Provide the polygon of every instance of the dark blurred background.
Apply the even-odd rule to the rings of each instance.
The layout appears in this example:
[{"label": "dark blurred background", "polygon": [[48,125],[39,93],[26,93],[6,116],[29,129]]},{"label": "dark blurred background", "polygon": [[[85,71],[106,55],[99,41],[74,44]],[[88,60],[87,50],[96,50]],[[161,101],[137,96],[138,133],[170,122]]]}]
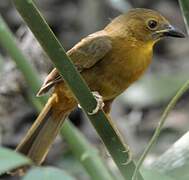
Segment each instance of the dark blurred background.
[{"label": "dark blurred background", "polygon": [[[134,156],[138,157],[143,150],[152,135],[164,108],[171,98],[182,84],[188,79],[189,59],[189,43],[188,38],[184,39],[167,39],[162,41],[156,45],[153,63],[145,75],[114,102],[111,114],[116,124],[119,128],[124,137],[131,147]],[[40,0],[35,0],[38,6],[44,15],[52,29],[61,41],[66,50],[70,48],[82,38],[91,33],[101,29],[113,18],[121,13],[126,12],[129,8],[134,7],[150,8],[157,10],[170,20],[171,23],[186,33],[182,16],[178,4],[177,0],[150,0],[124,0]],[[29,87],[25,82],[24,78],[4,50],[0,46],[0,53],[3,57],[0,66],[0,144],[14,149],[17,143],[18,143],[37,116],[37,113],[27,97],[26,92]],[[0,12],[17,38],[18,45],[23,51],[33,65],[37,68],[42,80],[52,68],[52,64],[46,61],[47,58],[19,16],[10,0],[0,0]],[[188,94],[185,94],[171,113],[168,118],[158,142],[155,146],[145,162],[146,165],[150,164],[156,157],[170,147],[180,136],[186,132],[189,127],[189,111]],[[72,155],[66,142],[62,142],[62,138],[58,137],[45,163],[49,165],[56,165],[74,173],[79,179],[88,179],[82,168]],[[108,165],[113,166],[93,128],[80,110],[76,110],[71,114],[70,118],[74,124],[80,128],[85,135],[100,151],[102,155],[106,157]]]}]

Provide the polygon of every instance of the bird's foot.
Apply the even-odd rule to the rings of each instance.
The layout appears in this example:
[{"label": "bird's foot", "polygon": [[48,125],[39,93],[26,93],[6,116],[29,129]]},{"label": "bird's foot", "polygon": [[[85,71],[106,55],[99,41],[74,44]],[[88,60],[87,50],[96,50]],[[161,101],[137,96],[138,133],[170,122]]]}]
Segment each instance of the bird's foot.
[{"label": "bird's foot", "polygon": [[103,101],[103,97],[96,91],[92,92],[92,93],[97,102],[97,104],[95,108],[95,110],[94,108],[92,112],[88,112],[88,115],[92,115],[96,114],[99,110],[103,109],[104,105],[105,105]]},{"label": "bird's foot", "polygon": [[129,151],[129,147],[127,150],[123,151],[123,153],[127,153],[128,154],[128,158],[125,163],[124,161],[122,164],[123,165],[128,165],[132,160],[132,154],[130,150]]},{"label": "bird's foot", "polygon": [[[97,102],[97,104],[95,108],[92,112],[88,112],[88,115],[93,115],[97,113],[100,109],[103,109],[104,105],[105,105],[103,101],[103,97],[96,91],[92,92],[92,93]],[[78,107],[81,108],[80,104],[78,104]]]}]

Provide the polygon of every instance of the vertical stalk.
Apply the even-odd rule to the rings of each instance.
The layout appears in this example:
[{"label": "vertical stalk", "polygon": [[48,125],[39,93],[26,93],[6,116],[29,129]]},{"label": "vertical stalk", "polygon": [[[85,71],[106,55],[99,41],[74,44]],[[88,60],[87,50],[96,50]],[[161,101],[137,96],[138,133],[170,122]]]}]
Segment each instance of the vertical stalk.
[{"label": "vertical stalk", "polygon": [[[0,42],[14,60],[18,68],[21,70],[23,74],[29,74],[29,76],[25,76],[25,78],[31,89],[34,94],[36,94],[40,87],[41,83],[37,76],[37,72],[29,63],[29,62],[22,53],[22,52],[18,50],[17,46],[16,41],[13,36],[3,19],[0,14]],[[45,102],[44,97],[42,97],[40,98],[41,102]]]},{"label": "vertical stalk", "polygon": [[[89,167],[86,169],[90,175],[90,177],[92,180],[96,180],[100,178],[102,180],[110,180],[114,178],[110,177],[107,173],[103,173],[107,171],[106,170],[104,165],[101,161],[99,157],[98,151],[93,147],[89,144],[82,134],[76,129],[74,133],[73,132],[73,125],[70,123],[69,127],[67,122],[67,120],[64,124],[64,125],[61,130],[61,134],[69,143],[69,147],[70,145],[71,149],[78,149],[72,152],[74,153],[74,154],[84,166],[85,166]],[[80,140],[80,147],[76,141],[78,137]]]},{"label": "vertical stalk", "polygon": [[2,70],[3,62],[3,58],[1,54],[0,55],[0,72]]},{"label": "vertical stalk", "polygon": [[189,0],[179,0],[179,3],[183,17],[185,22],[188,34],[189,34]]},{"label": "vertical stalk", "polygon": [[37,75],[37,73],[35,69],[31,67],[31,66],[27,60],[24,56],[19,50],[18,52],[16,47],[15,49],[16,45],[17,47],[16,42],[12,34],[8,28],[6,24],[2,18],[0,15],[0,41],[3,46],[7,51],[12,58],[14,55],[14,59],[15,61],[17,66],[24,74],[29,73],[30,75],[29,77],[25,77],[28,83],[30,83],[30,88],[31,86],[32,91],[37,92],[39,87],[41,83],[38,78]]}]

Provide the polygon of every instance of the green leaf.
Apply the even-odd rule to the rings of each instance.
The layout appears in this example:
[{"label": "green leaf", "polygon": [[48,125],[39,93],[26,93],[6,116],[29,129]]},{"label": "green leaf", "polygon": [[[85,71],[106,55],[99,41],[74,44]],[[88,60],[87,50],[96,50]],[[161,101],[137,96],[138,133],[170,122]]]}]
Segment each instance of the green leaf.
[{"label": "green leaf", "polygon": [[186,163],[186,164],[179,168],[175,169],[174,169],[170,172],[165,173],[170,176],[171,177],[172,177],[177,180],[177,179],[180,180],[188,180],[189,178],[189,171],[188,173],[189,169],[189,164]]},{"label": "green leaf", "polygon": [[152,168],[155,169],[163,174],[167,174],[166,175],[174,178],[175,179],[184,180],[188,180],[189,178],[189,171],[188,173],[189,167],[189,132],[187,132],[187,133],[174,143],[167,151],[154,161],[151,165]]},{"label": "green leaf", "polygon": [[37,167],[39,168],[34,168],[29,171],[23,179],[24,180],[74,180],[74,178],[69,175],[65,172],[56,168],[50,167]]},{"label": "green leaf", "polygon": [[154,170],[148,169],[142,169],[142,171],[141,171],[143,176],[145,180],[174,180],[176,179],[172,179],[169,177]]},{"label": "green leaf", "polygon": [[16,153],[16,152],[6,148],[2,147],[0,147],[0,174],[2,174],[6,172],[16,168],[24,165],[28,165],[31,164],[31,161],[27,158],[23,156],[20,154]]}]

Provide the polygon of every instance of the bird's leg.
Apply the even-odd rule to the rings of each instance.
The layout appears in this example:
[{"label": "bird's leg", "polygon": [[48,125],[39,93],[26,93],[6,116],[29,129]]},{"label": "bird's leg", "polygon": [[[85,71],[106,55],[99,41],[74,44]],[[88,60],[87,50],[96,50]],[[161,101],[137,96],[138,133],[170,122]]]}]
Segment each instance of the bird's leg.
[{"label": "bird's leg", "polygon": [[[97,102],[97,104],[95,108],[95,110],[94,108],[92,112],[88,112],[88,115],[93,115],[97,113],[101,108],[102,110],[104,106],[103,97],[96,91],[92,92],[92,93]],[[80,104],[78,104],[78,107],[81,108]]]},{"label": "bird's leg", "polygon": [[110,114],[111,106],[114,99],[112,99],[104,101],[104,105],[105,104],[103,108],[104,112],[108,115]]}]

